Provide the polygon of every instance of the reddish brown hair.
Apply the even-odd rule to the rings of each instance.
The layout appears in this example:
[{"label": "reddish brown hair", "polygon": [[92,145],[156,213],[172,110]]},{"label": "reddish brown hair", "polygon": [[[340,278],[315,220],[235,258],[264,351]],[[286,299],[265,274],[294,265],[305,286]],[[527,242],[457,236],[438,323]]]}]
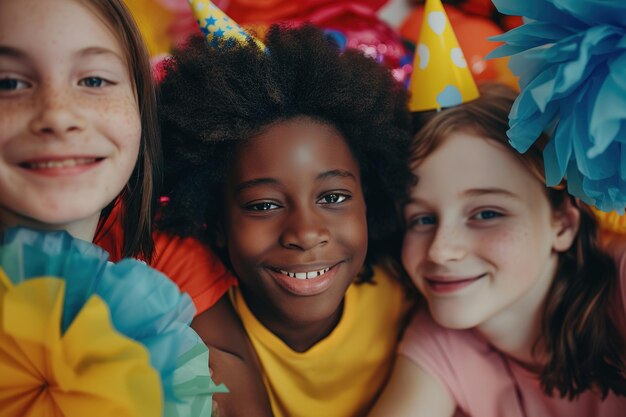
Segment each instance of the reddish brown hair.
[{"label": "reddish brown hair", "polygon": [[[161,180],[162,164],[161,148],[157,118],[155,88],[153,84],[147,50],[133,17],[122,0],[80,0],[83,4],[92,10],[110,29],[119,41],[125,53],[125,58],[135,90],[142,128],[140,149],[136,165],[126,186],[120,195],[123,206],[121,222],[123,222],[124,237],[122,257],[140,257],[145,260],[150,260],[153,250],[152,227]],[[110,213],[115,202],[112,202],[101,214],[101,226]],[[99,228],[98,233],[106,232]]]},{"label": "reddish brown hair", "polygon": [[[578,234],[569,250],[560,254],[557,271],[547,297],[543,313],[542,332],[538,341],[544,344],[547,354],[547,361],[540,374],[543,389],[549,396],[556,390],[561,397],[573,398],[591,388],[598,389],[604,397],[612,390],[619,395],[626,395],[626,376],[624,360],[625,343],[611,315],[611,301],[616,290],[617,271],[613,260],[598,247],[597,224],[589,207],[570,196],[563,183],[556,187],[546,188],[546,195],[554,211],[559,211],[568,200],[580,211],[581,216]],[[541,136],[525,154],[518,153],[509,145],[506,133],[508,126],[508,114],[517,95],[513,90],[503,85],[489,84],[481,87],[481,96],[476,100],[443,111],[416,115],[414,126],[419,130],[413,141],[411,164],[418,165],[429,155],[453,132],[462,131],[490,139],[505,145],[540,182],[545,183],[544,166],[542,150],[547,138]]]}]

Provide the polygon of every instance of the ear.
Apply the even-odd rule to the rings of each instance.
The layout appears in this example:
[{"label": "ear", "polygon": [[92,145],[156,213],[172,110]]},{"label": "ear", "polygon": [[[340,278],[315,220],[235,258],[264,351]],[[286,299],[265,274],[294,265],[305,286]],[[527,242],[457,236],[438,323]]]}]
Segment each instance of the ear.
[{"label": "ear", "polygon": [[554,212],[554,218],[553,223],[556,233],[553,244],[553,249],[557,252],[565,252],[571,247],[578,233],[580,225],[580,210],[573,202],[572,198],[567,197],[564,203]]}]

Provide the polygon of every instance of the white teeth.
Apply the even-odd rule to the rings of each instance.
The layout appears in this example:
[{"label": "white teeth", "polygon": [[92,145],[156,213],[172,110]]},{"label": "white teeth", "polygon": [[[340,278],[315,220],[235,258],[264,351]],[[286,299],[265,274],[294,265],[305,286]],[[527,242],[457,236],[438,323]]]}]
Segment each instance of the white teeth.
[{"label": "white teeth", "polygon": [[94,163],[97,160],[94,158],[69,158],[71,159],[62,160],[48,161],[33,163],[28,163],[27,165],[29,168],[38,169],[65,168],[74,167],[78,165],[82,165]]},{"label": "white teeth", "polygon": [[330,268],[323,268],[325,269],[315,271],[307,272],[299,272],[293,273],[282,270],[279,271],[280,273],[288,276],[292,278],[301,279],[309,279],[317,277],[322,275],[329,271]]}]

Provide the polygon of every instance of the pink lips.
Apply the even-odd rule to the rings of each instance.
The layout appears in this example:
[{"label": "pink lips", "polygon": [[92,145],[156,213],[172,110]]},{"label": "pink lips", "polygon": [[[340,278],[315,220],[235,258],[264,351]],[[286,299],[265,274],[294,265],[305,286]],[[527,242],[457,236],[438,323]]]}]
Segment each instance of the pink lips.
[{"label": "pink lips", "polygon": [[485,274],[477,276],[468,278],[448,277],[433,277],[425,278],[425,281],[429,287],[434,293],[445,294],[453,293],[466,287],[477,281],[485,276]]},{"label": "pink lips", "polygon": [[280,286],[286,291],[297,296],[313,296],[321,293],[330,287],[337,272],[341,264],[336,264],[322,275],[313,278],[305,279],[300,279],[294,278],[270,268],[266,268],[266,269],[276,282]]}]

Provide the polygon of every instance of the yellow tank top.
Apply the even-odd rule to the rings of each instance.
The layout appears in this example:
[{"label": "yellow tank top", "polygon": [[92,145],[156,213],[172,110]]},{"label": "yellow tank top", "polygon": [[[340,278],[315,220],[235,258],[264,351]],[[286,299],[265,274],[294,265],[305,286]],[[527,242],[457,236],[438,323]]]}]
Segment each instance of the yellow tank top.
[{"label": "yellow tank top", "polygon": [[234,288],[233,303],[241,318],[262,365],[266,385],[275,417],[356,417],[366,415],[373,402],[386,381],[393,363],[395,350],[404,317],[410,305],[400,284],[380,268],[375,268],[374,284],[352,284],[345,294],[343,314],[337,326],[330,335],[303,353],[295,352],[260,323],[249,310],[239,290]]}]

